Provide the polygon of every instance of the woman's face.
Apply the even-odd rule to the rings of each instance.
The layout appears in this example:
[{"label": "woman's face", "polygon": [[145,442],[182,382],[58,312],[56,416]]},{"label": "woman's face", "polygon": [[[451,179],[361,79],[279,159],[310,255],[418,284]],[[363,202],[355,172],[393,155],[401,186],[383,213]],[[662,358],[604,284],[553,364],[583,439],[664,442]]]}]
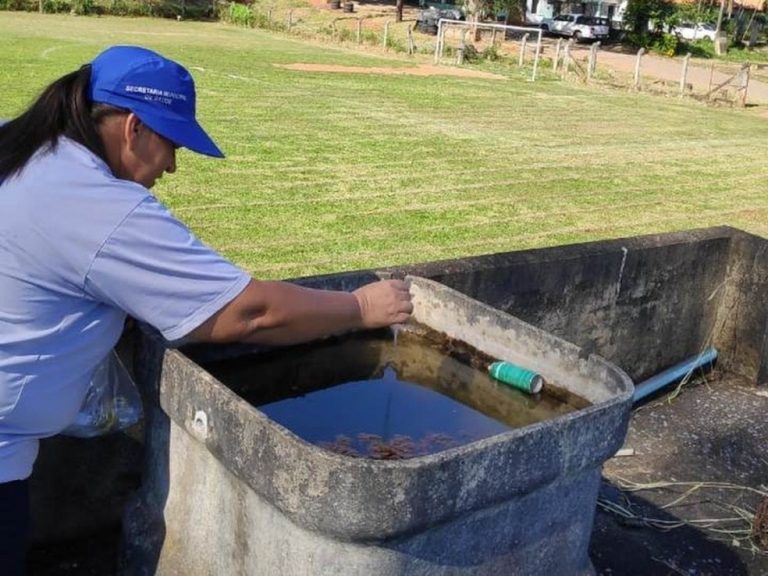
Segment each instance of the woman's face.
[{"label": "woman's face", "polygon": [[116,177],[138,183],[147,188],[152,188],[156,182],[165,172],[172,173],[176,171],[176,154],[177,146],[151,129],[132,113],[107,118],[100,127],[102,138],[106,149],[109,165]]},{"label": "woman's face", "polygon": [[134,140],[126,167],[129,171],[125,178],[141,184],[147,188],[152,188],[156,182],[165,172],[172,173],[176,172],[176,151],[178,147],[168,140],[158,134],[142,123]]}]

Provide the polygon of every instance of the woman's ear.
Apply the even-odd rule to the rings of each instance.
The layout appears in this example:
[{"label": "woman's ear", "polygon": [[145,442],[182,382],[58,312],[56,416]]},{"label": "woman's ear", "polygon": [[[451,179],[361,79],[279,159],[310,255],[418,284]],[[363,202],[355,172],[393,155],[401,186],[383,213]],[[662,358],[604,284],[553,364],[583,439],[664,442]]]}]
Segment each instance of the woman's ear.
[{"label": "woman's ear", "polygon": [[146,127],[139,118],[132,112],[126,116],[123,128],[123,137],[129,149],[133,149],[136,143],[136,139],[142,134]]}]

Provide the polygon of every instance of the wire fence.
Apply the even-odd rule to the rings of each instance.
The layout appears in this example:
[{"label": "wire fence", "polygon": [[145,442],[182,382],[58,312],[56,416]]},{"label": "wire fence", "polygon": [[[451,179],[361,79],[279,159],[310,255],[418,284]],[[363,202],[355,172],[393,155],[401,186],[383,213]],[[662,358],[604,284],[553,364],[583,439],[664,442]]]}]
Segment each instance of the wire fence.
[{"label": "wire fence", "polygon": [[697,82],[692,81],[691,53],[679,58],[664,58],[665,73],[663,78],[657,73],[646,71],[647,59],[651,56],[642,48],[628,58],[632,59],[632,71],[622,73],[609,66],[600,66],[602,51],[600,42],[592,43],[588,49],[578,49],[573,40],[558,39],[554,45],[551,59],[552,71],[564,80],[586,83],[591,82],[606,84],[635,91],[693,99],[716,105],[746,106],[750,81],[756,79],[768,79],[768,65],[744,63],[709,63],[704,67],[698,62],[696,68]]}]

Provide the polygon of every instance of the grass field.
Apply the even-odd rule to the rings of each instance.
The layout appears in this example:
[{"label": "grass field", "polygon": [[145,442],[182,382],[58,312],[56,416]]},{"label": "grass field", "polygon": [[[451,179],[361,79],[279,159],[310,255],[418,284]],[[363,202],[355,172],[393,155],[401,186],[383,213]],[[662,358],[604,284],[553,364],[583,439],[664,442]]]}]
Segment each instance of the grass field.
[{"label": "grass field", "polygon": [[155,192],[206,241],[259,277],[278,278],[406,263],[724,224],[768,236],[768,118],[763,110],[714,109],[692,102],[574,85],[548,78],[531,84],[511,69],[506,80],[294,72],[273,65],[299,62],[369,66],[405,67],[420,60],[361,53],[220,24],[136,19],[90,18],[0,12],[0,118],[16,115],[45,84],[92,58],[102,48],[113,43],[137,43],[159,50],[190,67],[198,83],[200,119],[229,156],[221,162],[182,152],[177,173],[160,181]]}]

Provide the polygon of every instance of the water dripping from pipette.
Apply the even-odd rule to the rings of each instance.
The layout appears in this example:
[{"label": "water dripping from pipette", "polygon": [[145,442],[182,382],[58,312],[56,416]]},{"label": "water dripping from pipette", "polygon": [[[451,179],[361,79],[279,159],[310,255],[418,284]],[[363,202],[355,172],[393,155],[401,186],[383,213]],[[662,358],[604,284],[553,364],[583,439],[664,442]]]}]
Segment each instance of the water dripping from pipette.
[{"label": "water dripping from pipette", "polygon": [[393,336],[393,345],[396,349],[398,340],[398,335],[401,329],[402,329],[402,325],[400,324],[394,324],[390,326]]}]

